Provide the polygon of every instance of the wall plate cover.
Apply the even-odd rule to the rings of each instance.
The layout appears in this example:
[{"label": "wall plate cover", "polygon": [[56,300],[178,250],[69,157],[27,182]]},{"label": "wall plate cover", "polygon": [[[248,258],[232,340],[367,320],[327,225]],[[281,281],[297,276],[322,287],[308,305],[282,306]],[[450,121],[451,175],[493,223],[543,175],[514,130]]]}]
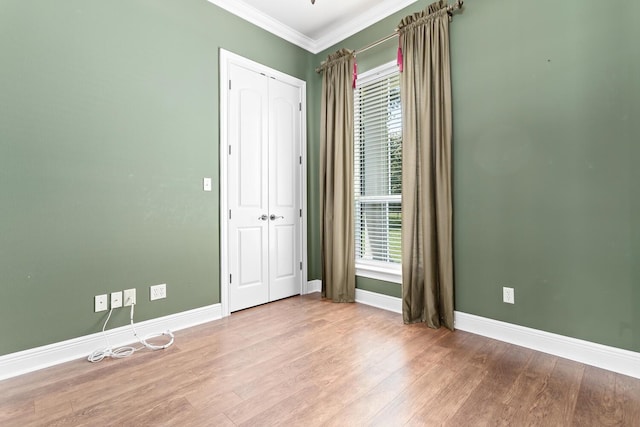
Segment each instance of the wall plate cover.
[{"label": "wall plate cover", "polygon": [[204,177],[206,178],[203,178],[203,190],[208,192],[212,191],[212,179],[208,177]]},{"label": "wall plate cover", "polygon": [[504,287],[503,288],[503,302],[505,303],[514,304],[515,302],[514,288]]},{"label": "wall plate cover", "polygon": [[104,294],[102,295],[98,295],[94,297],[94,312],[99,312],[108,310],[107,296],[108,295]]},{"label": "wall plate cover", "polygon": [[130,289],[124,290],[124,294],[123,301],[125,307],[133,305],[137,303],[136,298],[136,290],[137,289],[134,288]]},{"label": "wall plate cover", "polygon": [[122,297],[123,299],[123,295],[122,291],[117,291],[119,292],[115,292],[111,293],[111,307],[114,308],[118,308],[122,307],[123,302]]},{"label": "wall plate cover", "polygon": [[150,286],[150,301],[167,298],[166,297],[166,284],[162,284],[158,285]]}]

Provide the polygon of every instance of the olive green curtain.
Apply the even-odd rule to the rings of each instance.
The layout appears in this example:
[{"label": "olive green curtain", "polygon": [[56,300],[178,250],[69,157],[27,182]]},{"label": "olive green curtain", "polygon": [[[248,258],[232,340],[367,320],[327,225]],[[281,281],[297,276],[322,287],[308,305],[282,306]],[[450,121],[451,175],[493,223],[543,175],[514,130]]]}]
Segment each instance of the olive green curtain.
[{"label": "olive green curtain", "polygon": [[452,230],[452,194],[451,161],[452,118],[449,42],[449,19],[444,1],[439,1],[429,6],[426,10],[403,19],[399,27],[399,32],[404,60],[404,68],[401,74],[401,96],[403,119],[402,202],[402,273],[403,319],[405,323],[425,322],[429,327],[437,328],[442,325],[450,329],[454,328]]},{"label": "olive green curtain", "polygon": [[355,59],[352,50],[342,49],[329,57],[320,67],[322,74],[321,123],[321,162],[320,175],[321,210],[322,285],[322,296],[337,302],[355,302],[355,259],[353,185],[353,153],[354,137],[353,120],[354,112],[353,69]]}]

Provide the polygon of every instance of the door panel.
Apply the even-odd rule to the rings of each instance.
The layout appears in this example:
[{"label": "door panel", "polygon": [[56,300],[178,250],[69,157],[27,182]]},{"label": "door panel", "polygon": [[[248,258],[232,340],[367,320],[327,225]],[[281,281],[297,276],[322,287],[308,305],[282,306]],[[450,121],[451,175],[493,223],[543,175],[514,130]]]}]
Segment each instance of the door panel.
[{"label": "door panel", "polygon": [[274,251],[278,253],[277,262],[275,266],[275,279],[291,278],[294,277],[297,269],[295,264],[297,260],[296,254],[294,250],[295,246],[295,240],[296,234],[294,225],[281,225],[274,227],[275,234],[274,239]]},{"label": "door panel", "polygon": [[238,275],[235,280],[236,296],[238,303],[234,302],[234,311],[240,309],[258,305],[268,302],[269,292],[268,282],[264,279],[267,279],[268,259],[264,258],[267,254],[262,249],[264,243],[263,238],[265,234],[262,227],[238,228],[237,233],[238,251],[237,255],[238,263]]},{"label": "door panel", "polygon": [[233,64],[229,68],[230,79],[233,83],[229,96],[229,110],[228,195],[229,217],[228,221],[230,282],[229,287],[229,303],[230,311],[235,311],[268,302],[269,292],[269,237],[269,220],[260,218],[268,213],[268,108],[268,82],[262,75]]},{"label": "door panel", "polygon": [[267,195],[264,190],[266,182],[264,179],[266,171],[263,169],[268,166],[264,160],[268,147],[264,138],[264,127],[260,125],[265,116],[263,98],[266,94],[253,88],[249,89],[241,88],[238,94],[238,138],[236,148],[238,159],[238,172],[236,178],[239,184],[238,188],[239,194],[238,200],[239,206],[244,208],[255,207],[262,209],[267,206]]},{"label": "door panel", "polygon": [[296,167],[291,166],[296,164],[297,152],[296,148],[297,140],[295,137],[296,127],[296,117],[297,105],[293,105],[291,101],[295,102],[295,98],[292,100],[284,98],[285,93],[272,101],[271,108],[273,130],[272,137],[275,143],[271,145],[271,149],[275,150],[272,159],[274,170],[275,185],[271,189],[276,193],[271,195],[275,197],[271,207],[293,207],[296,199]]},{"label": "door panel", "polygon": [[301,168],[299,159],[301,126],[300,101],[301,97],[299,88],[277,80],[270,80],[270,95],[269,182],[269,212],[276,218],[270,221],[270,301],[294,295],[300,293],[300,196]]},{"label": "door panel", "polygon": [[265,263],[263,250],[261,250],[263,233],[261,227],[245,228],[238,228],[237,232],[238,248],[238,255],[240,262],[239,274],[237,286],[240,288],[245,288],[251,286],[262,285],[263,281],[262,271],[262,267]]}]

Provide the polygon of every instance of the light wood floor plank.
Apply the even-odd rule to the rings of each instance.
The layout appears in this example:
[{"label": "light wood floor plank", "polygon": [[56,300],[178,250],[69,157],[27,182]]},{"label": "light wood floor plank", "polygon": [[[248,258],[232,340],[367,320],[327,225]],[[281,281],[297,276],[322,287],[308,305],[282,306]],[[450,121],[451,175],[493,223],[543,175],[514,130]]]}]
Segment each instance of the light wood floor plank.
[{"label": "light wood floor plank", "polygon": [[[582,380],[574,414],[573,425],[577,426],[584,425],[589,422],[598,425],[608,426],[613,425],[622,425],[625,418],[625,402],[630,397],[621,395],[624,392],[616,387],[617,375],[611,372],[589,366],[587,366]],[[636,425],[640,425],[640,420],[636,420]]]},{"label": "light wood floor plank", "polygon": [[524,425],[553,426],[640,425],[640,380],[464,332],[430,329],[422,325],[403,325],[401,315],[358,304],[333,304],[314,295],[291,298],[232,314],[230,317],[176,333],[176,345],[160,352],[140,351],[128,359],[108,360],[95,364],[80,360],[0,382],[0,426],[160,426],[370,426],[424,426],[435,425],[464,426]]},{"label": "light wood floor plank", "polygon": [[422,376],[436,363],[450,353],[450,349],[438,346],[425,347],[422,352],[415,352],[413,359],[407,360],[405,364],[398,368],[365,394],[352,401],[345,402],[344,406],[327,421],[326,425],[338,427],[345,425],[366,425],[370,423],[381,409],[393,401],[418,377]]}]

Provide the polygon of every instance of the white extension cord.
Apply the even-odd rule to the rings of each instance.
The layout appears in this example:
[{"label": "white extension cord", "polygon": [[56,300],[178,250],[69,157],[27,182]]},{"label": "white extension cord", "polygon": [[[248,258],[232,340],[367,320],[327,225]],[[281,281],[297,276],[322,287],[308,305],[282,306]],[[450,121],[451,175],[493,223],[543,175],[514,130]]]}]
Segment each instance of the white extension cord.
[{"label": "white extension cord", "polygon": [[[111,308],[103,326],[102,330],[107,346],[104,348],[95,351],[88,356],[88,361],[94,363],[99,362],[108,357],[113,358],[123,358],[128,357],[135,353],[135,352],[146,348],[153,351],[166,349],[174,343],[174,334],[169,330],[163,333],[149,334],[143,338],[139,337],[135,328],[133,320],[134,314],[134,308],[135,304],[132,303],[130,313],[130,325],[134,335],[142,345],[142,347],[125,346],[116,348],[112,348],[109,341],[108,336],[105,331],[107,324],[113,312],[113,308]],[[163,345],[157,345],[149,343],[148,340],[168,335],[169,341]]]}]

